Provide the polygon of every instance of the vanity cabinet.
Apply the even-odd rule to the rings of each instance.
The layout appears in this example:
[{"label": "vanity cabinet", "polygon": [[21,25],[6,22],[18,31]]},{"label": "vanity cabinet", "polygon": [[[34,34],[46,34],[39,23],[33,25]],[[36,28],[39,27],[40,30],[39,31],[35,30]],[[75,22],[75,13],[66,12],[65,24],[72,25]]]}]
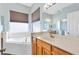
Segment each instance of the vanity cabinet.
[{"label": "vanity cabinet", "polygon": [[32,45],[32,54],[35,55],[71,55],[71,54],[55,46],[48,43],[37,38],[33,38]]}]

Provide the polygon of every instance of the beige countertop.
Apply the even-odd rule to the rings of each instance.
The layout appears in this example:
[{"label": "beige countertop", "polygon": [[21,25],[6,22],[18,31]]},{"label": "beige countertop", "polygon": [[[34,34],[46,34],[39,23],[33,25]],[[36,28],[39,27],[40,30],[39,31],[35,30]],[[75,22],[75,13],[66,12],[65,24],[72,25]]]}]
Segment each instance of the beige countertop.
[{"label": "beige countertop", "polygon": [[72,37],[66,36],[62,36],[57,34],[53,34],[51,35],[55,37],[54,38],[50,37],[49,33],[42,33],[40,34],[33,34],[33,37],[35,37],[39,39],[49,43],[57,47],[69,52],[69,53],[79,55],[79,37],[74,37],[70,36]]}]

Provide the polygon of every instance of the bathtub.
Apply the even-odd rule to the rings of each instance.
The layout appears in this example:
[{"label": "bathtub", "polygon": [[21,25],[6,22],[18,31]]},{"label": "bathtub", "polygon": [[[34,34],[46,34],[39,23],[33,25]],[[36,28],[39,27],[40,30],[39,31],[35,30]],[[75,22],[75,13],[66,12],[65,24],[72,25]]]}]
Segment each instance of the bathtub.
[{"label": "bathtub", "polygon": [[9,43],[4,43],[4,48],[6,48],[6,51],[3,53],[9,53],[15,55],[31,55],[32,54],[31,50],[32,52],[31,48],[32,50],[30,42],[29,44],[27,43],[13,43],[9,42],[11,43],[7,42]]},{"label": "bathtub", "polygon": [[29,33],[22,32],[20,33],[6,33],[6,42],[10,42],[8,43],[12,42],[17,43],[22,43],[20,42],[24,43],[28,42],[26,43],[30,42],[29,43],[31,42],[31,37]]},{"label": "bathtub", "polygon": [[6,36],[6,41],[4,43],[4,48],[6,48],[5,54],[6,53],[8,53],[16,55],[30,55],[32,50],[31,49],[31,38],[29,34],[27,33],[8,33]]}]

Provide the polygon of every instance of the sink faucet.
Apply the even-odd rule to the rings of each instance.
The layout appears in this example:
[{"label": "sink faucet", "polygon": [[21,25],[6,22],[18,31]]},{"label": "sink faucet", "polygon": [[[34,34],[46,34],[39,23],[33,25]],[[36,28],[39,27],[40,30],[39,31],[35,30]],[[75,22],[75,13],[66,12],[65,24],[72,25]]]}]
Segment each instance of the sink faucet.
[{"label": "sink faucet", "polygon": [[48,31],[48,32],[50,36],[50,37],[55,38],[52,34],[54,34],[50,31]]},{"label": "sink faucet", "polygon": [[55,38],[51,33],[50,32],[50,37]]}]

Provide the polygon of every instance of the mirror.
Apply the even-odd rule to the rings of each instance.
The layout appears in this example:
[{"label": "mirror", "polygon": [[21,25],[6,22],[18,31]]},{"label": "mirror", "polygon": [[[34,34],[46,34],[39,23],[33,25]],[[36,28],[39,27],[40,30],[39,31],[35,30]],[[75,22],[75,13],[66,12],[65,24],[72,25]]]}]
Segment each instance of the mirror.
[{"label": "mirror", "polygon": [[71,3],[56,3],[56,4],[52,6],[45,9],[45,8],[46,6],[44,8],[45,10],[44,11],[42,14],[43,16],[43,21],[42,19],[43,25],[43,31],[47,31],[47,33],[49,29],[50,31],[50,29],[56,31],[57,34],[71,36],[79,36],[79,21],[78,23],[79,19],[79,8],[76,6],[79,6],[79,4]]},{"label": "mirror", "polygon": [[[52,14],[43,13],[43,31],[49,31],[49,30],[56,31],[57,34],[65,35],[66,32],[67,30],[67,18],[64,17],[64,18],[62,18],[61,17],[59,18],[58,15],[52,15]],[[61,18],[61,19],[60,18]]]},{"label": "mirror", "polygon": [[43,31],[48,31],[52,26],[52,15],[45,13],[43,13],[43,21],[42,19],[43,23]]},{"label": "mirror", "polygon": [[[54,8],[54,6],[49,8],[45,10],[44,11],[42,15],[43,15],[43,22],[42,20],[43,24],[43,31],[47,31],[48,33],[49,30],[56,31],[57,34],[65,35],[67,32],[67,13],[63,11],[65,10],[62,10],[66,7],[62,7],[62,9],[60,6],[59,6],[57,5],[62,5],[61,6],[64,4],[60,3],[62,4],[54,4],[58,6],[55,6]],[[55,8],[59,8],[60,7],[60,8],[61,9],[57,9]],[[68,5],[70,5],[69,3]],[[66,5],[67,5],[67,4],[66,3]]]}]

